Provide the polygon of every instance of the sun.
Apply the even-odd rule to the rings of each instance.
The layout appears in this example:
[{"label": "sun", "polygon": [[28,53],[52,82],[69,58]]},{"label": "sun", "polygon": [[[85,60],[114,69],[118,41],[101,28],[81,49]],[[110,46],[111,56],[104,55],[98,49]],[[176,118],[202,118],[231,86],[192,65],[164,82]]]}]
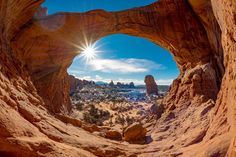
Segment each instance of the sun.
[{"label": "sun", "polygon": [[86,64],[92,63],[90,62],[98,58],[101,53],[105,51],[100,50],[102,49],[100,48],[105,44],[102,44],[99,42],[98,41],[92,42],[94,40],[88,40],[85,36],[84,41],[79,44],[70,43],[73,45],[73,46],[77,48],[77,53],[79,54],[79,58],[81,58],[86,61]]},{"label": "sun", "polygon": [[89,47],[84,48],[82,52],[82,56],[84,56],[87,60],[91,60],[95,58],[97,54],[96,49],[93,47],[91,46],[87,46]]},{"label": "sun", "polygon": [[89,44],[87,43],[81,47],[81,57],[82,57],[87,61],[85,62],[89,62],[97,58],[98,57],[98,53],[102,51],[97,50],[99,49],[99,46],[96,46],[96,43],[92,44]]}]

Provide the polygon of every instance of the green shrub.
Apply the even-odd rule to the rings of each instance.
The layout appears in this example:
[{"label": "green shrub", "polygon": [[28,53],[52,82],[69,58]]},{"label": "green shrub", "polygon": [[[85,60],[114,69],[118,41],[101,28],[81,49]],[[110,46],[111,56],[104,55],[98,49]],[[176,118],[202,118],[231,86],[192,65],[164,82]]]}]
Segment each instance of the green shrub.
[{"label": "green shrub", "polygon": [[87,113],[86,111],[83,115],[85,121],[89,123],[100,125],[102,125],[104,121],[109,119],[110,118],[110,114],[109,111],[107,111],[101,110],[97,108],[93,105],[90,105],[90,108]]},{"label": "green shrub", "polygon": [[77,110],[82,111],[83,109],[84,104],[80,102],[77,102],[75,105]]}]

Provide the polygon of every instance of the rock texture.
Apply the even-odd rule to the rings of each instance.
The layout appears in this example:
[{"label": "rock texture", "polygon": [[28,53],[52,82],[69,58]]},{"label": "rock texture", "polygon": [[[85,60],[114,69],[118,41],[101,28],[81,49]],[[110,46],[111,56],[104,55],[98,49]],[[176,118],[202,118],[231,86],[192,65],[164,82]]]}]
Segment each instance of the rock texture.
[{"label": "rock texture", "polygon": [[[46,10],[39,7],[44,0],[0,0],[0,83],[0,156],[114,156],[224,156],[235,156],[235,145],[236,120],[235,116],[236,82],[235,60],[236,42],[236,0],[160,0],[150,5],[118,12],[108,12],[101,10],[97,10],[84,13],[62,13],[46,16]],[[70,112],[71,106],[68,93],[70,89],[66,71],[73,59],[80,51],[79,46],[87,40],[92,42],[102,37],[117,33],[122,33],[145,38],[170,51],[180,70],[180,76],[174,81],[169,93],[162,102],[166,109],[174,105],[176,108],[172,111],[164,113],[161,118],[157,120],[155,128],[151,135],[154,142],[141,146],[111,141],[88,132],[76,125],[71,125],[72,119],[64,117],[59,120],[53,115],[57,113],[66,114]]]},{"label": "rock texture", "polygon": [[221,90],[218,96],[217,103],[218,110],[215,113],[214,121],[215,123],[211,125],[211,130],[214,134],[217,131],[221,130],[223,126],[219,124],[219,119],[224,120],[224,124],[229,127],[229,136],[231,139],[231,144],[229,149],[227,153],[228,156],[236,156],[235,130],[236,131],[235,119],[236,120],[235,114],[236,110],[235,108],[236,90],[236,80],[235,76],[236,72],[235,69],[236,61],[235,63],[236,54],[235,56],[236,48],[236,9],[235,11],[236,5],[236,0],[217,0],[212,2],[213,10],[222,32],[222,44],[224,52],[223,54],[224,56],[225,75],[224,75],[221,87]]},{"label": "rock texture", "polygon": [[141,124],[135,123],[127,127],[124,131],[124,140],[129,142],[130,143],[145,143],[145,137],[147,132],[146,128],[144,128]]},{"label": "rock texture", "polygon": [[[212,88],[219,90],[221,80],[222,72],[218,66],[223,65],[217,62],[218,56],[218,47],[214,50],[209,43],[208,35],[205,28],[196,16],[189,4],[186,0],[163,0],[145,7],[137,8],[119,12],[107,12],[100,10],[92,11],[85,13],[60,13],[49,16],[33,19],[29,24],[22,28],[22,31],[16,35],[12,44],[16,57],[24,62],[40,95],[44,100],[50,111],[55,112],[61,112],[70,111],[70,104],[67,92],[69,88],[66,79],[66,70],[72,62],[74,57],[81,51],[79,47],[87,40],[92,42],[109,34],[122,33],[142,37],[148,39],[170,51],[173,55],[181,72],[180,81],[176,85],[188,89],[183,91],[185,93],[177,93],[173,89],[172,96],[180,97],[181,94],[188,96],[191,92],[191,83],[188,83],[192,78],[187,78],[189,81],[181,83],[186,71],[192,71],[197,66],[201,66],[208,64],[209,67],[205,73],[212,73],[216,75],[217,80],[212,80],[213,84]],[[204,90],[208,97],[215,99],[218,92],[212,90],[208,91],[201,85],[201,89],[197,90],[195,94],[200,96]]]},{"label": "rock texture", "polygon": [[165,110],[163,105],[162,104],[158,105],[159,104],[153,104],[150,108],[151,113],[156,115],[158,120],[162,115],[164,111]]},{"label": "rock texture", "polygon": [[144,81],[146,85],[146,94],[149,95],[153,95],[151,94],[158,95],[158,87],[153,76],[151,75],[147,75],[146,77],[145,75],[145,80]]},{"label": "rock texture", "polygon": [[105,133],[105,137],[109,139],[118,140],[118,141],[122,140],[122,136],[121,133],[115,130],[109,130]]},{"label": "rock texture", "polygon": [[68,75],[67,79],[68,79],[70,90],[69,94],[70,93],[71,93],[75,92],[77,89],[81,89],[86,85],[95,84],[93,81],[81,80],[77,78],[73,77],[75,76],[69,75]]}]

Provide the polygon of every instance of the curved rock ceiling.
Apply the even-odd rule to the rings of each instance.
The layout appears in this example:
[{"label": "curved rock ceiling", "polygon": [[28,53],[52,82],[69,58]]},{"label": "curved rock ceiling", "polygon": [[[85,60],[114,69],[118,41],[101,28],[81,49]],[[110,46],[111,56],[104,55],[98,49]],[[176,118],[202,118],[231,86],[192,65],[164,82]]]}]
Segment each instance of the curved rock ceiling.
[{"label": "curved rock ceiling", "polygon": [[[66,76],[66,70],[72,62],[73,58],[78,54],[79,46],[85,42],[85,38],[92,42],[111,34],[122,33],[145,38],[169,50],[173,55],[181,72],[181,78],[184,73],[183,72],[193,68],[198,65],[203,65],[211,62],[207,70],[213,73],[213,77],[217,75],[222,75],[220,70],[213,64],[217,62],[218,53],[211,49],[208,38],[204,28],[198,19],[193,18],[196,16],[185,1],[178,1],[177,3],[173,1],[160,1],[145,7],[138,8],[117,12],[106,12],[102,10],[91,11],[86,13],[61,13],[36,19],[26,26],[24,30],[14,38],[13,46],[16,50],[20,50],[19,55],[24,51],[24,55],[22,59],[27,61],[26,65],[32,75],[41,96],[49,103],[50,110],[58,110],[52,112],[58,112],[65,107],[70,111],[69,98],[67,93]],[[200,93],[205,92],[204,94],[211,98],[215,99],[218,89],[220,81],[214,78],[203,78],[208,82],[212,82],[212,88],[208,90],[198,89]],[[211,56],[214,56],[210,54],[215,54],[216,58]],[[58,82],[62,82],[66,82],[63,84]]]}]

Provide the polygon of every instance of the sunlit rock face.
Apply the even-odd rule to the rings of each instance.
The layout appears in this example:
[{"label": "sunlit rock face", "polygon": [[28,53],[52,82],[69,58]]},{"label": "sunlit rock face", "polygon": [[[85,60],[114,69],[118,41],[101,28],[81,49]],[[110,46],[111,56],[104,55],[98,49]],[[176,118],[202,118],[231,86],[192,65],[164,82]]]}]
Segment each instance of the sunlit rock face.
[{"label": "sunlit rock face", "polygon": [[236,0],[217,0],[216,1],[212,1],[212,5],[214,9],[214,13],[219,24],[222,32],[222,44],[224,52],[223,54],[224,56],[225,75],[224,75],[221,87],[221,91],[218,95],[217,104],[218,110],[215,114],[214,121],[216,122],[212,125],[211,130],[213,132],[219,131],[221,129],[225,129],[224,126],[220,125],[219,119],[224,119],[229,127],[231,140],[231,144],[230,148],[228,152],[228,156],[236,156],[235,130],[236,132],[235,113],[235,108],[236,90],[235,92],[236,86],[236,59],[235,61],[236,56],[235,51],[236,53]]},{"label": "sunlit rock face", "polygon": [[158,95],[158,88],[153,76],[152,75],[149,75],[145,76],[145,77],[144,81],[146,85],[146,94],[149,95],[153,95],[151,94],[156,95]]},{"label": "sunlit rock face", "polygon": [[[30,156],[130,156],[136,154],[143,156],[175,156],[179,155],[188,156],[225,156],[227,152],[229,157],[235,155],[235,106],[236,92],[235,71],[236,27],[235,12],[236,4],[235,0],[160,0],[148,6],[117,12],[107,12],[100,10],[91,11],[86,13],[60,13],[45,17],[45,10],[37,11],[43,0],[34,1],[30,0],[0,0],[0,38],[1,51],[0,56],[0,131],[0,156],[13,156],[17,155]],[[49,112],[64,114],[70,112],[71,108],[69,97],[69,84],[66,71],[75,56],[81,51],[78,47],[85,42],[85,38],[94,41],[107,35],[121,33],[145,38],[169,50],[173,56],[181,72],[179,76],[173,83],[169,93],[162,103],[167,108],[175,104],[176,109],[168,111],[157,123],[156,127],[152,134],[153,142],[147,146],[131,146],[126,143],[119,143],[95,136],[77,127],[65,123],[52,116]]]}]

